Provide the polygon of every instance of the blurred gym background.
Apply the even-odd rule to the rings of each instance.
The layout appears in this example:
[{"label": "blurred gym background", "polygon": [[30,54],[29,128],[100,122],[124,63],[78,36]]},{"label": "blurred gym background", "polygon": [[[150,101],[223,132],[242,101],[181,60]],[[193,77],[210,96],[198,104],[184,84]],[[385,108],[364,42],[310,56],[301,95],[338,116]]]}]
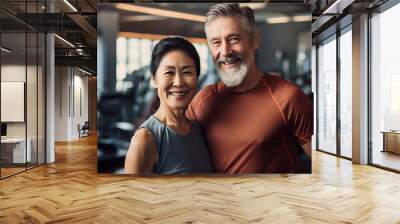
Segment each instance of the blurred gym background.
[{"label": "blurred gym background", "polygon": [[[220,81],[209,53],[202,22],[212,3],[138,3],[134,4],[118,3],[99,3],[97,19],[97,89],[98,110],[97,114],[98,124],[98,173],[123,173],[124,159],[132,136],[136,129],[150,114],[155,95],[154,91],[149,85],[150,74],[149,67],[152,49],[158,40],[170,35],[177,35],[184,36],[190,40],[198,50],[201,60],[201,73],[199,79],[199,89],[205,86]],[[268,3],[239,3],[248,6],[254,10],[256,22],[262,37],[262,44],[256,55],[256,63],[264,71],[291,81],[296,84],[312,99],[311,86],[311,12],[310,5],[299,3],[284,4],[272,2]]]}]

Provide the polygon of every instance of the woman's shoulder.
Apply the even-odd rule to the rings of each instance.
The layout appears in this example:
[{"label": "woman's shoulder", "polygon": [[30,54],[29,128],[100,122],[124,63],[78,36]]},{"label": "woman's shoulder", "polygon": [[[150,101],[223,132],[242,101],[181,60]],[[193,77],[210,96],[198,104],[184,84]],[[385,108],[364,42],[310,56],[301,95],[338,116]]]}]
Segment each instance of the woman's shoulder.
[{"label": "woman's shoulder", "polygon": [[134,139],[138,140],[142,140],[146,141],[153,140],[154,137],[152,133],[149,129],[142,127],[135,131],[134,135],[132,139],[132,140]]},{"label": "woman's shoulder", "polygon": [[148,130],[153,136],[157,136],[158,135],[160,131],[162,131],[165,125],[164,123],[163,123],[158,119],[153,114],[144,121],[138,128],[144,128]]},{"label": "woman's shoulder", "polygon": [[147,150],[145,149],[156,147],[156,143],[155,138],[153,134],[149,129],[145,128],[141,127],[143,128],[139,128],[135,131],[134,135],[131,140],[131,144],[129,144],[135,148],[139,148],[142,150]]},{"label": "woman's shoulder", "polygon": [[138,128],[132,138],[125,160],[125,172],[128,173],[135,173],[135,174],[151,172],[153,171],[152,169],[153,165],[158,159],[156,147],[153,137],[150,131],[145,128]]},{"label": "woman's shoulder", "polygon": [[147,153],[150,151],[155,151],[153,150],[156,146],[155,141],[153,134],[148,129],[144,128],[140,128],[135,131],[134,135],[131,139],[130,145],[130,149],[135,149],[136,151],[140,151],[143,153]]}]

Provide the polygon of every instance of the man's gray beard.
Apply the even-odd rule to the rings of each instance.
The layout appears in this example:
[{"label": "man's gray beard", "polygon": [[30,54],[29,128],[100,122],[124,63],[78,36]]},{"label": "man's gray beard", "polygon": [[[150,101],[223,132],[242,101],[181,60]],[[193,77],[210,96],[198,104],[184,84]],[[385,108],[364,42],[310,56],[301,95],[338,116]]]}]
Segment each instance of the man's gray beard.
[{"label": "man's gray beard", "polygon": [[247,75],[248,69],[247,65],[245,63],[241,63],[239,67],[240,68],[236,68],[228,69],[224,70],[217,67],[217,69],[219,76],[223,82],[227,87],[234,87],[240,85],[246,76]]}]

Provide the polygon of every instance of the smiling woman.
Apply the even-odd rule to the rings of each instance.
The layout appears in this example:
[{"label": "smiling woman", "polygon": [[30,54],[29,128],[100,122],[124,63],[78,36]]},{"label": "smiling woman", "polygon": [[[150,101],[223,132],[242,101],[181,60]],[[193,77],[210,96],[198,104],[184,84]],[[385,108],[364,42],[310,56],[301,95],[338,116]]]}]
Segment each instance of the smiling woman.
[{"label": "smiling woman", "polygon": [[213,169],[209,153],[202,135],[199,128],[188,120],[185,115],[186,110],[196,92],[197,77],[200,71],[200,60],[195,48],[188,40],[180,37],[167,37],[159,42],[154,48],[150,66],[150,70],[152,75],[151,82],[152,87],[156,88],[158,97],[160,102],[157,111],[144,122],[140,126],[132,139],[125,161],[125,173],[136,174],[147,174],[151,173],[170,174],[193,173],[212,173]]},{"label": "smiling woman", "polygon": [[182,110],[183,114],[194,95],[196,86],[197,79],[196,75],[195,67],[192,60],[183,52],[179,50],[175,50],[166,54],[164,58],[160,62],[158,70],[151,80],[152,86],[157,89],[159,98],[162,98],[161,104],[167,104],[169,108],[177,110]]}]

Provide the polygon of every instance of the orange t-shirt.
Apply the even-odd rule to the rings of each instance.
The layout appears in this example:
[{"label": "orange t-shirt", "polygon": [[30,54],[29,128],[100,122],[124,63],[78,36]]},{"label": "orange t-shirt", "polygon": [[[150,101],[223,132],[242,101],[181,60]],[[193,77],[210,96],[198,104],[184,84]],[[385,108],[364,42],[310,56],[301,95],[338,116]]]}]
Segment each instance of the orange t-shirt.
[{"label": "orange t-shirt", "polygon": [[312,103],[298,87],[283,79],[266,74],[260,81],[258,85],[250,90],[242,93],[236,93],[231,91],[221,82],[204,87],[195,97],[188,108],[187,117],[200,125],[206,138],[213,161],[215,172],[232,174],[239,173],[286,173],[293,172],[296,166],[296,162],[299,152],[299,145],[303,145],[311,141],[311,137],[313,133],[313,110]]}]

